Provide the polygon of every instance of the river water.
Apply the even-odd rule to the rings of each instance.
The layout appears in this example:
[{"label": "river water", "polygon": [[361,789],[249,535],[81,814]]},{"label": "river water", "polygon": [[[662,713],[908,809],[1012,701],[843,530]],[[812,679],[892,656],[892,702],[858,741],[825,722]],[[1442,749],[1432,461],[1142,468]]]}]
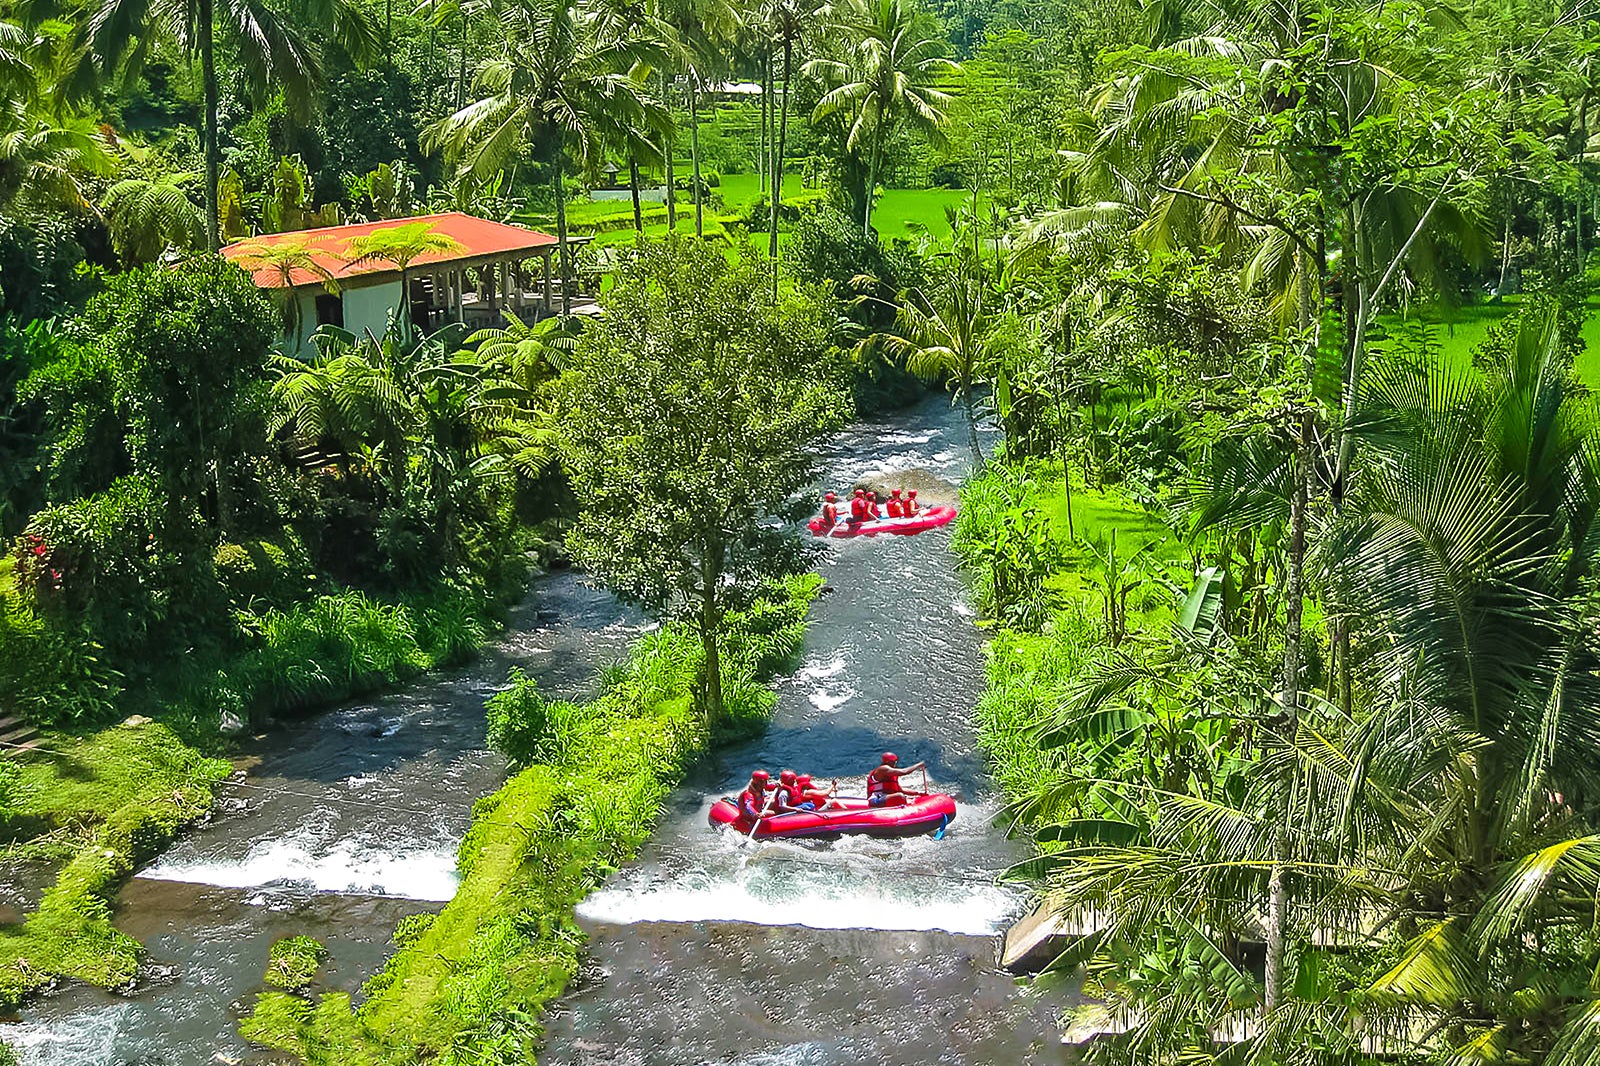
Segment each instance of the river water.
[{"label": "river water", "polygon": [[[780,682],[776,717],[762,738],[727,751],[680,791],[641,856],[579,906],[579,918],[590,937],[591,969],[550,1018],[545,1066],[680,1064],[977,1064],[1061,1061],[1059,1020],[1063,1003],[1021,989],[995,967],[996,933],[1025,903],[993,878],[1025,853],[990,824],[997,806],[973,732],[972,707],[984,683],[981,641],[948,545],[948,529],[916,536],[830,541],[819,563],[830,591],[816,603],[799,670]],[[864,773],[889,749],[906,765],[926,759],[931,786],[958,795],[958,816],[943,838],[752,843],[707,830],[707,810],[717,796],[738,792],[753,767],[797,769],[860,795]],[[969,471],[971,458],[961,412],[938,397],[885,421],[859,424],[837,438],[825,462],[830,484],[845,490],[859,478],[894,485],[894,471],[917,471],[955,485]]]},{"label": "river water", "polygon": [[[781,681],[773,725],[758,741],[724,751],[675,794],[643,853],[579,908],[592,956],[583,976],[549,1015],[545,1064],[973,1064],[1059,1061],[1060,1002],[1025,990],[995,968],[996,933],[1026,902],[993,876],[1024,853],[989,824],[997,806],[973,734],[970,711],[982,685],[982,649],[943,530],[915,536],[829,542],[818,563],[830,589],[817,603],[798,669]],[[499,786],[504,766],[484,748],[483,701],[520,665],[554,692],[577,696],[640,630],[639,620],[569,574],[539,579],[502,639],[466,671],[425,681],[409,692],[340,709],[269,737],[248,777],[224,790],[216,817],[131,881],[121,896],[118,926],[144,942],[164,979],[125,999],[82,987],[36,1003],[21,1024],[0,1031],[30,1066],[194,1066],[258,1058],[235,1031],[258,989],[272,940],[305,932],[328,944],[331,959],[317,987],[355,992],[391,949],[387,937],[401,916],[438,908],[454,889],[454,853],[475,799]],[[890,748],[907,764],[926,759],[931,786],[958,795],[958,817],[942,839],[748,844],[706,826],[710,802],[739,788],[751,767],[795,767],[859,793],[862,776]],[[823,463],[832,486],[904,470],[956,484],[971,464],[960,412],[938,397],[881,422],[860,423],[834,440]]]},{"label": "river water", "polygon": [[455,849],[469,823],[472,803],[504,781],[504,761],[486,748],[484,700],[504,686],[510,667],[520,666],[552,693],[583,696],[603,663],[621,658],[643,626],[611,598],[568,573],[538,577],[501,637],[465,670],[427,677],[404,692],[351,704],[266,735],[248,773],[222,789],[210,824],[185,834],[166,854],[128,883],[119,899],[117,926],[147,945],[152,970],[138,995],[123,997],[80,986],[30,1005],[21,1023],[0,1029],[27,1066],[193,1066],[251,1060],[258,1052],[237,1036],[237,1020],[252,1007],[274,939],[308,933],[330,948],[320,989],[356,992],[393,949],[388,937],[405,915],[438,909],[455,891]]}]

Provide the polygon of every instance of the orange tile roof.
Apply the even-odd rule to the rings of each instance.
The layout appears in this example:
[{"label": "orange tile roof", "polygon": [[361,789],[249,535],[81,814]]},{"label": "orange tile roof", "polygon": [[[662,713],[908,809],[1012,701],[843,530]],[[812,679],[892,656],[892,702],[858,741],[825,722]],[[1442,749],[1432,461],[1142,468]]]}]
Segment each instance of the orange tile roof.
[{"label": "orange tile roof", "polygon": [[[557,244],[557,237],[517,226],[495,222],[457,212],[337,226],[263,235],[234,242],[221,249],[223,256],[232,262],[260,247],[293,241],[305,243],[314,259],[337,279],[398,272],[391,263],[368,261],[353,265],[343,258],[349,240],[378,230],[416,222],[432,222],[434,232],[453,238],[464,249],[456,252],[428,253],[416,258],[408,269],[418,269],[433,264],[524,252],[530,254]],[[257,267],[251,271],[257,285],[264,288],[282,288],[282,280],[271,267]],[[310,270],[296,269],[291,273],[292,286],[322,283]]]}]

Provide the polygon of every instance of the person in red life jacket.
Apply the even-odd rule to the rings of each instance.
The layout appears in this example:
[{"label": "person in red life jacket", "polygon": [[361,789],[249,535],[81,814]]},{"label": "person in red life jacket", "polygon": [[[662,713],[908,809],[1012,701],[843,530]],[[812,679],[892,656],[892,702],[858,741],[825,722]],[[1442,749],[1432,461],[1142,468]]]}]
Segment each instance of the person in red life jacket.
[{"label": "person in red life jacket", "polygon": [[867,494],[868,510],[869,516],[874,520],[882,519],[882,510],[876,492],[869,490]]},{"label": "person in red life jacket", "polygon": [[827,492],[824,497],[824,501],[821,512],[821,523],[824,530],[832,529],[837,523],[839,518],[836,493]]},{"label": "person in red life jacket", "polygon": [[767,795],[770,777],[766,771],[758,769],[752,772],[747,788],[739,795],[738,804],[742,816],[752,824],[758,822],[770,812],[769,802]]},{"label": "person in red life jacket", "polygon": [[806,809],[801,807],[804,797],[797,783],[798,779],[797,773],[789,768],[780,772],[779,784],[774,794],[773,808],[779,813],[788,813]]},{"label": "person in red life jacket", "polygon": [[926,763],[921,761],[906,768],[898,768],[898,756],[892,752],[884,752],[879,766],[875,767],[867,776],[867,800],[870,807],[905,805],[907,797],[902,788],[899,779],[906,774],[924,769]]},{"label": "person in red life jacket", "polygon": [[893,518],[904,517],[903,502],[901,498],[901,489],[896,489],[892,491],[890,498],[887,502],[886,507],[888,517]]},{"label": "person in red life jacket", "polygon": [[918,505],[916,499],[917,491],[914,489],[908,491],[907,495],[902,504],[902,512],[905,517],[914,517],[918,512]]},{"label": "person in red life jacket", "polygon": [[850,523],[858,524],[868,519],[868,508],[864,489],[856,488],[850,504]]},{"label": "person in red life jacket", "polygon": [[812,775],[802,774],[796,778],[796,786],[802,797],[800,805],[801,809],[811,811],[822,811],[828,808],[832,796],[837,789],[838,785],[836,779],[828,790],[812,789]]}]

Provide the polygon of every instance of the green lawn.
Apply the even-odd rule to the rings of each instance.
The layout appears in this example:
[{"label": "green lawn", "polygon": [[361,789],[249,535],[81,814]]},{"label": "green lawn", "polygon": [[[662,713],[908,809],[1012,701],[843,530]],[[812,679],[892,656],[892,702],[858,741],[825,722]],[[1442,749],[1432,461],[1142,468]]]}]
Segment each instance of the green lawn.
[{"label": "green lawn", "polygon": [[[1455,308],[1430,307],[1414,310],[1406,316],[1394,315],[1379,316],[1379,323],[1392,334],[1398,335],[1417,321],[1426,324],[1432,333],[1431,341],[1438,346],[1441,359],[1448,364],[1463,367],[1470,367],[1474,351],[1487,339],[1490,328],[1516,311],[1520,297],[1510,295],[1500,304],[1486,304]],[[1600,295],[1588,297],[1588,318],[1583,329],[1584,348],[1575,361],[1578,379],[1591,388],[1600,388]]]}]

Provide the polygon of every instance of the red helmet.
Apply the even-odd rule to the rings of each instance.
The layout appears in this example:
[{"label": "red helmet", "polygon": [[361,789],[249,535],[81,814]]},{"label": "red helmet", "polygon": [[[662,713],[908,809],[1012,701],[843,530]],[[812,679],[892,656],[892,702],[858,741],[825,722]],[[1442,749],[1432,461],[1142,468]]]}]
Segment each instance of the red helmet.
[{"label": "red helmet", "polygon": [[811,784],[813,777],[809,774],[801,774],[797,776],[795,784],[803,788]]},{"label": "red helmet", "polygon": [[895,753],[886,751],[882,755],[881,759],[883,765],[895,765],[898,761],[898,757]]},{"label": "red helmet", "polygon": [[892,490],[891,495],[895,497],[899,497],[903,491],[899,488]]},{"label": "red helmet", "polygon": [[909,489],[906,495],[913,497],[917,495],[917,490],[913,489]]},{"label": "red helmet", "polygon": [[824,498],[828,501],[835,501],[837,497],[834,492],[827,492]]},{"label": "red helmet", "polygon": [[793,785],[796,781],[796,774],[794,770],[786,769],[780,772],[780,782],[785,785]]},{"label": "red helmet", "polygon": [[757,781],[765,783],[769,780],[769,775],[767,771],[758,769],[751,773],[751,779],[753,782]]},{"label": "red helmet", "polygon": [[865,494],[866,490],[860,487],[854,488],[854,494],[858,496]]}]

